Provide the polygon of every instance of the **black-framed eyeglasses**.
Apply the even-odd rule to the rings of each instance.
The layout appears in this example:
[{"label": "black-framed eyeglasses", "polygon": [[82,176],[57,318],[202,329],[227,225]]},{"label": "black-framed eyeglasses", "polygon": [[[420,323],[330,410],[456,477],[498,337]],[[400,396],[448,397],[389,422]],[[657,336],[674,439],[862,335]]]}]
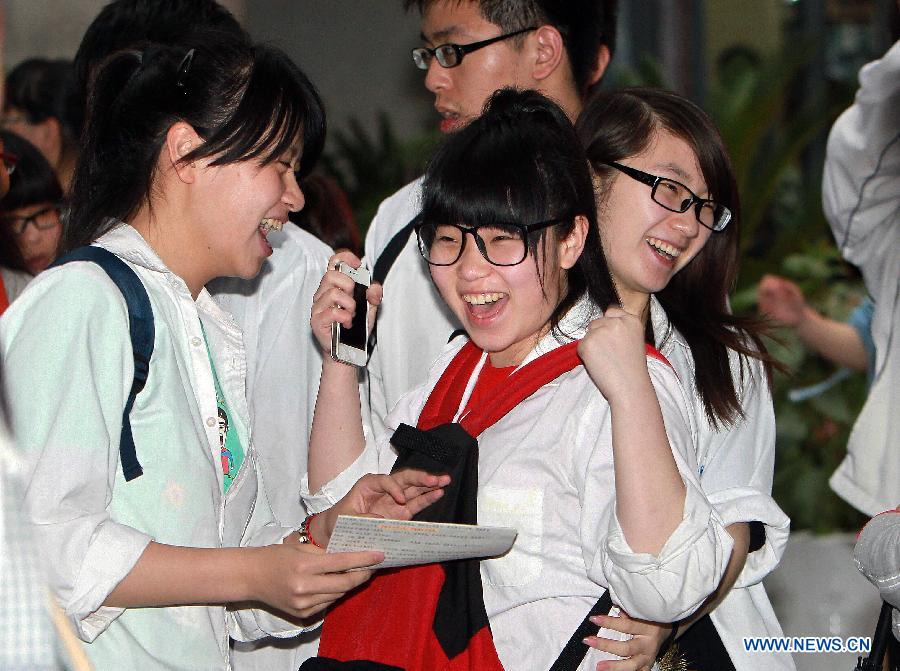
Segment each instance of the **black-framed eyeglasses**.
[{"label": "black-framed eyeglasses", "polygon": [[732,213],[727,207],[712,200],[700,198],[685,185],[675,180],[650,174],[629,166],[607,160],[604,164],[614,168],[636,180],[651,187],[651,197],[653,201],[672,212],[683,213],[693,206],[696,218],[705,227],[715,232],[719,232],[725,229],[732,217]]},{"label": "black-framed eyeglasses", "polygon": [[6,152],[0,152],[0,158],[6,170],[8,175],[12,175],[18,162],[18,157],[14,154]]},{"label": "black-framed eyeglasses", "polygon": [[50,230],[60,225],[60,221],[59,217],[61,210],[61,204],[54,204],[43,208],[27,216],[18,216],[4,215],[1,217],[3,222],[10,227],[13,233],[18,236],[23,235],[29,224],[33,224],[35,228],[40,231]]},{"label": "black-framed eyeglasses", "polygon": [[432,58],[435,58],[440,65],[445,68],[452,68],[461,64],[465,55],[497,42],[537,29],[537,26],[525,28],[484,40],[468,44],[462,45],[451,43],[442,44],[433,49],[425,47],[416,48],[411,51],[414,62],[417,68],[424,70],[428,69]]},{"label": "black-framed eyeglasses", "polygon": [[559,218],[532,224],[502,223],[479,224],[474,226],[423,222],[416,226],[416,232],[419,250],[423,257],[429,264],[437,266],[449,266],[454,264],[462,257],[468,233],[472,235],[479,250],[484,258],[494,266],[513,266],[522,263],[528,255],[528,234],[567,221]]}]

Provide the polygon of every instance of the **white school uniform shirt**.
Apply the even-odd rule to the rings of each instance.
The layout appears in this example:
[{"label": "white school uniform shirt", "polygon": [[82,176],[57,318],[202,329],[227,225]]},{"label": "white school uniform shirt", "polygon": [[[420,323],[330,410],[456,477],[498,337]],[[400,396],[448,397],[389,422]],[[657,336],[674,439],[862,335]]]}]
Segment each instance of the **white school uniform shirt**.
[{"label": "white school uniform shirt", "polygon": [[[230,669],[229,637],[244,640],[270,635],[295,635],[301,630],[262,611],[226,609],[223,605],[125,609],[101,605],[114,588],[131,570],[150,541],[192,547],[231,547],[279,542],[289,531],[275,525],[258,472],[258,457],[248,428],[245,389],[246,362],[239,329],[203,289],[195,303],[184,281],[170,271],[133,227],[121,224],[95,243],[118,255],[138,274],[148,293],[155,321],[155,344],[145,389],[138,396],[130,416],[137,456],[144,475],[125,483],[118,453],[123,408],[132,383],[133,363],[125,298],[102,269],[92,263],[75,262],[43,272],[0,319],[0,336],[14,432],[26,465],[23,508],[46,566],[49,585],[86,645],[85,650],[96,668]],[[223,489],[215,389],[201,320],[222,389],[246,454],[244,461],[226,496]]]},{"label": "white school uniform shirt", "polygon": [[829,137],[823,179],[823,207],[843,257],[860,268],[866,287],[875,302],[871,330],[876,351],[875,372],[868,396],[849,438],[847,456],[830,480],[830,486],[845,500],[871,517],[894,506],[900,498],[900,325],[900,44],[898,40],[881,59],[865,65],[860,72],[860,86],[853,105],[835,122]]},{"label": "white school uniform shirt", "polygon": [[[720,519],[702,493],[697,481],[689,406],[675,373],[664,362],[648,357],[650,375],[659,400],[673,454],[687,489],[682,520],[657,556],[631,551],[616,518],[609,405],[581,366],[548,383],[479,436],[478,524],[516,528],[519,534],[511,551],[503,557],[480,562],[484,600],[496,649],[505,669],[548,669],[592,606],[608,586],[613,602],[635,617],[668,622],[686,617],[715,589],[723,574],[733,544]],[[314,496],[304,492],[311,510],[323,509],[343,493],[365,472],[388,472],[397,457],[388,439],[400,422],[414,425],[437,380],[463,343],[454,341],[435,364],[426,383],[402,398],[387,419],[387,433],[369,441],[357,461]],[[561,321],[560,330],[580,338],[593,308],[583,300]],[[560,345],[552,334],[543,338],[522,365]],[[599,660],[616,658],[590,648],[580,669],[593,669]],[[460,407],[464,408],[485,357],[469,382]]]},{"label": "white school uniform shirt", "polygon": [[[271,506],[279,525],[298,528],[307,515],[299,493],[300,482],[307,471],[308,442],[321,373],[322,352],[312,333],[310,322],[313,296],[327,269],[327,262],[333,252],[326,244],[292,223],[286,223],[281,231],[272,231],[267,238],[274,251],[256,277],[250,280],[229,277],[216,279],[207,287],[218,303],[232,315],[243,333],[247,362],[247,394],[254,444]],[[294,671],[308,658],[317,654],[319,629],[290,640],[245,642],[233,645],[233,665],[237,671]]]},{"label": "white school uniform shirt", "polygon": [[704,492],[727,526],[735,523],[759,521],[764,525],[766,538],[763,547],[748,555],[746,563],[733,588],[710,616],[737,671],[793,671],[796,665],[788,652],[746,652],[741,641],[746,636],[782,636],[783,632],[761,581],[780,563],[788,538],[790,521],[771,496],[775,453],[775,421],[773,403],[763,365],[758,359],[745,359],[742,365],[740,356],[732,350],[728,350],[730,367],[744,417],[738,418],[732,426],[716,428],[711,425],[695,382],[695,364],[687,340],[673,327],[657,298],[651,297],[650,316],[657,347],[672,365],[689,394],[697,427],[697,474]]}]

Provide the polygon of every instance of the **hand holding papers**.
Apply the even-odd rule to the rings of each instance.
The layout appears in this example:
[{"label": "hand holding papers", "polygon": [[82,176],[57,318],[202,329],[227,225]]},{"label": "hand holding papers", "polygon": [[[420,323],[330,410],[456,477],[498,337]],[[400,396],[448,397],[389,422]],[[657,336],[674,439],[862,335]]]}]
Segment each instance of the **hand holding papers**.
[{"label": "hand holding papers", "polygon": [[377,550],[384,553],[385,559],[377,568],[387,568],[479,557],[492,557],[504,554],[511,548],[517,534],[516,530],[511,528],[398,520],[340,515],[330,539],[326,552],[330,553],[366,550]]}]

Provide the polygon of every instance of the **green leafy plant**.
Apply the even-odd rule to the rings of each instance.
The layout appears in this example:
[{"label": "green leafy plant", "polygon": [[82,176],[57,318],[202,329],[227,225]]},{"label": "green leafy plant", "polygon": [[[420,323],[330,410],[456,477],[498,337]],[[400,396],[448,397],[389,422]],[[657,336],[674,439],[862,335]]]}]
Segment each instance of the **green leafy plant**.
[{"label": "green leafy plant", "polygon": [[375,214],[379,203],[400,188],[423,173],[428,159],[439,141],[438,132],[419,135],[409,139],[402,139],[398,137],[387,114],[382,111],[378,116],[375,132],[369,134],[357,118],[351,118],[346,129],[333,132],[333,148],[323,156],[323,168],[330,176],[334,177],[347,194],[357,223],[364,233]]}]

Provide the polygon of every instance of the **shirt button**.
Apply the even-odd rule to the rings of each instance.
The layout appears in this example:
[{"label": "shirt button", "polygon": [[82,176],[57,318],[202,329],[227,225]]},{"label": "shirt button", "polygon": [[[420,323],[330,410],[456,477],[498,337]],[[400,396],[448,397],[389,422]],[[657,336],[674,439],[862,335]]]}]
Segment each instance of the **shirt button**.
[{"label": "shirt button", "polygon": [[207,426],[212,427],[216,425],[216,419],[212,417],[208,417],[206,421]]},{"label": "shirt button", "polygon": [[191,344],[196,347],[199,347],[201,343],[201,339],[198,337],[193,337],[191,340]]}]

